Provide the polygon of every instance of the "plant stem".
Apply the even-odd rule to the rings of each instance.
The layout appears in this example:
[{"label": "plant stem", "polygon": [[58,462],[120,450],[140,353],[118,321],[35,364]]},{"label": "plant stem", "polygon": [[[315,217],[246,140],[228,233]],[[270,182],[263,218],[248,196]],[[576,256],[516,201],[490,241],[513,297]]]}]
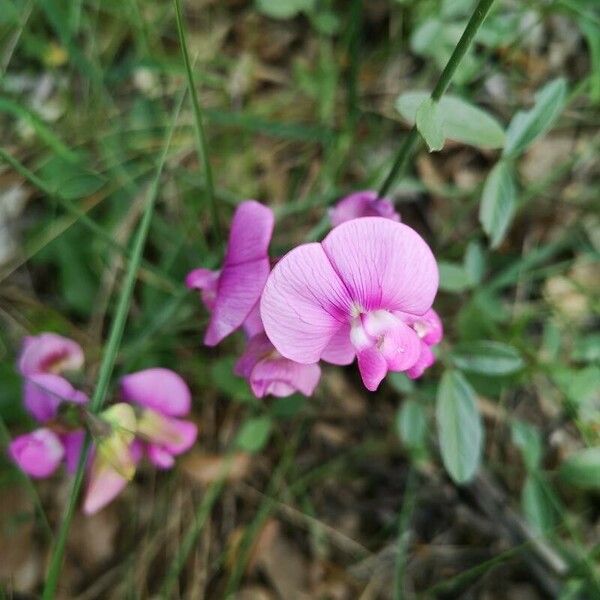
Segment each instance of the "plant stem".
[{"label": "plant stem", "polygon": [[[433,100],[438,101],[446,91],[457,68],[465,55],[479,29],[493,4],[494,0],[479,0],[462,35],[431,94]],[[398,176],[404,173],[419,135],[415,124],[408,134],[400,148],[390,172],[379,191],[379,196],[383,197],[389,190],[391,186]]]},{"label": "plant stem", "polygon": [[[175,116],[162,152],[156,174],[149,190],[144,214],[135,236],[129,264],[119,298],[117,308],[103,356],[96,386],[90,404],[90,411],[95,414],[99,412],[104,402],[119,349],[140,264],[143,250],[153,214],[155,201],[158,194],[160,179],[170,145],[173,132],[181,104],[176,109]],[[53,548],[43,593],[43,600],[52,600],[55,596],[62,565],[67,539],[79,494],[82,486],[88,454],[91,443],[89,431],[86,435],[84,446],[80,455],[78,465],[65,511]]]},{"label": "plant stem", "polygon": [[213,227],[217,241],[221,245],[222,239],[219,212],[215,194],[213,176],[209,158],[208,147],[203,122],[203,116],[202,109],[199,102],[195,85],[187,46],[185,30],[182,17],[181,3],[180,0],[173,0],[175,9],[178,34],[181,50],[185,66],[187,79],[193,107],[196,128],[197,146],[197,150],[199,158],[203,165],[207,192],[212,215]]}]

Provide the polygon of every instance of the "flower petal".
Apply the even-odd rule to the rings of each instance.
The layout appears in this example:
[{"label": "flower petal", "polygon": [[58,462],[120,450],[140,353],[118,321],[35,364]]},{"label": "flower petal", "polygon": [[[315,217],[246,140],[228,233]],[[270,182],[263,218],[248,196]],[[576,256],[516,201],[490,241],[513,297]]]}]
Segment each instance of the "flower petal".
[{"label": "flower petal", "polygon": [[264,332],[264,328],[260,314],[260,300],[258,300],[243,323],[242,326],[246,335],[250,338],[262,332]]},{"label": "flower petal", "polygon": [[417,318],[412,325],[421,339],[428,345],[431,346],[440,343],[443,337],[443,325],[439,316],[435,310],[431,309],[423,315]]},{"label": "flower petal", "polygon": [[138,433],[146,439],[149,443],[159,445],[172,454],[177,455],[187,451],[194,443],[197,437],[197,426],[192,422],[164,416],[152,410],[145,410],[142,414],[138,421]]},{"label": "flower petal", "polygon": [[191,393],[187,384],[178,374],[171,370],[163,368],[152,368],[130,374],[122,378],[120,384],[121,394],[124,400],[151,409],[168,416],[183,416],[189,413],[191,406]]},{"label": "flower petal", "polygon": [[370,391],[375,391],[381,382],[387,374],[388,368],[386,360],[376,347],[369,347],[357,353],[358,365],[363,382],[366,388]]},{"label": "flower petal", "polygon": [[351,300],[346,289],[334,270],[321,245],[316,242],[299,246],[287,254],[276,264],[267,281],[261,298],[261,315],[267,336],[281,355],[292,360],[305,364],[316,363],[334,335],[338,332],[340,325],[348,321],[351,308]]},{"label": "flower petal", "polygon": [[234,368],[234,372],[237,376],[248,378],[256,364],[261,360],[265,358],[271,353],[276,352],[274,347],[264,332],[256,335],[250,338],[247,343],[243,353],[236,363]]},{"label": "flower petal", "polygon": [[22,471],[34,478],[44,478],[49,476],[57,469],[61,462],[65,452],[64,448],[58,436],[52,430],[41,428],[29,433],[16,437],[9,444],[9,455]]},{"label": "flower petal", "polygon": [[272,235],[274,224],[274,216],[271,209],[253,200],[248,200],[241,203],[237,208],[233,217],[224,264],[225,267],[238,265],[260,260],[268,257],[268,248]]},{"label": "flower petal", "polygon": [[78,404],[84,404],[88,402],[88,398],[84,393],[77,390],[63,377],[50,373],[39,373],[27,376],[24,386],[24,404],[29,413],[40,422],[47,422],[56,416],[59,405],[64,402],[70,402]]},{"label": "flower petal", "polygon": [[172,454],[159,445],[149,444],[147,447],[148,458],[153,465],[161,469],[169,469],[173,467],[175,463],[175,460]]},{"label": "flower petal", "polygon": [[209,311],[213,310],[215,305],[220,271],[213,271],[203,268],[198,268],[188,273],[185,282],[186,286],[190,289],[196,289],[201,291],[201,297],[204,304]]},{"label": "flower petal", "polygon": [[369,190],[365,190],[351,194],[341,199],[333,208],[329,210],[329,215],[331,222],[334,227],[353,219],[370,216],[379,216],[396,221],[400,221],[400,216],[395,210],[393,203],[387,198],[379,198],[377,192]]},{"label": "flower petal", "polygon": [[410,368],[418,361],[421,351],[421,341],[413,329],[403,322],[399,320],[394,327],[387,332],[384,336],[379,350],[383,355],[387,363],[388,369],[392,371],[403,371]]},{"label": "flower petal", "polygon": [[343,282],[351,298],[364,312],[381,308],[393,311],[397,310],[419,315],[424,314],[431,306],[438,287],[438,271],[436,261],[429,247],[417,232],[403,224],[379,217],[365,217],[346,222],[332,230],[321,244],[337,275]]},{"label": "flower petal", "polygon": [[259,300],[271,268],[267,257],[249,263],[224,267],[220,277],[214,309],[204,339],[204,343],[209,346],[214,346],[244,323]]},{"label": "flower petal", "polygon": [[82,450],[85,437],[85,432],[82,430],[77,430],[61,435],[60,438],[65,450],[65,462],[67,471],[72,474],[76,471],[80,455]]},{"label": "flower petal", "polygon": [[421,344],[421,352],[417,361],[413,366],[406,371],[406,375],[411,379],[417,379],[423,374],[425,370],[434,364],[436,359],[429,345],[422,341]]},{"label": "flower petal", "polygon": [[356,351],[350,339],[350,325],[345,324],[340,326],[336,333],[332,337],[321,355],[321,359],[332,364],[339,365],[346,365],[351,364],[354,360],[356,355]]},{"label": "flower petal", "polygon": [[259,398],[269,395],[280,397],[286,397],[298,391],[307,396],[311,396],[320,379],[321,371],[318,364],[301,364],[280,356],[275,358],[269,358],[259,361],[252,371],[249,380],[253,393]]},{"label": "flower petal", "polygon": [[95,457],[92,463],[87,490],[83,505],[83,512],[88,515],[94,514],[106,506],[119,495],[128,483],[128,479],[124,477],[103,460],[96,460]]},{"label": "flower petal", "polygon": [[81,368],[84,362],[84,355],[81,346],[74,341],[54,333],[43,333],[38,335],[25,338],[22,351],[18,361],[19,372],[24,375],[30,375],[36,373],[58,373],[68,370],[75,370]]}]

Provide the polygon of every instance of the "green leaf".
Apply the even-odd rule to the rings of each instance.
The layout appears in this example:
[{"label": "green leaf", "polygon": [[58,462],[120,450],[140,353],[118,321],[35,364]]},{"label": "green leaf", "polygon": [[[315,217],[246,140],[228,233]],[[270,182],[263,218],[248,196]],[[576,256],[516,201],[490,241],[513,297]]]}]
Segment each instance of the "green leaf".
[{"label": "green leaf", "polygon": [[81,164],[68,162],[55,155],[43,165],[39,173],[41,177],[51,190],[67,200],[75,200],[89,196],[96,192],[103,186],[105,182],[104,178],[88,170]]},{"label": "green leaf", "polygon": [[430,151],[438,151],[442,149],[444,144],[443,119],[440,109],[439,104],[430,98],[427,98],[421,105],[417,111],[416,118],[416,127],[423,137]]},{"label": "green leaf", "polygon": [[469,276],[462,265],[445,261],[439,261],[438,265],[440,278],[440,289],[450,292],[460,293],[472,287],[472,284]]},{"label": "green leaf", "polygon": [[522,454],[525,465],[528,471],[534,471],[539,468],[542,456],[542,446],[541,437],[538,430],[530,424],[520,421],[515,421],[512,425],[511,430],[513,443],[519,448]]},{"label": "green leaf", "polygon": [[416,450],[423,449],[426,443],[427,423],[425,412],[421,403],[414,400],[406,400],[398,412],[396,418],[396,430],[403,444],[410,450]]},{"label": "green leaf", "polygon": [[485,271],[485,257],[480,244],[476,241],[472,241],[468,244],[463,261],[463,268],[469,281],[473,286],[477,285],[482,281]]},{"label": "green leaf", "polygon": [[314,4],[314,0],[256,0],[256,4],[257,10],[270,17],[276,19],[289,19],[294,17],[302,11],[311,10]]},{"label": "green leaf", "polygon": [[562,464],[559,472],[562,479],[570,485],[584,489],[589,489],[600,490],[600,447],[595,447],[582,450],[572,455]]},{"label": "green leaf", "polygon": [[245,379],[235,376],[233,373],[234,366],[236,359],[232,357],[228,357],[219,360],[214,363],[211,368],[211,374],[213,382],[219,391],[229,398],[238,402],[249,403],[255,403],[256,399],[252,393]]},{"label": "green leaf", "polygon": [[273,422],[268,415],[249,419],[243,424],[235,440],[235,445],[241,450],[253,453],[258,452],[264,448],[268,441],[271,433]]},{"label": "green leaf", "polygon": [[270,412],[274,417],[282,419],[289,419],[294,417],[303,409],[306,404],[306,398],[298,394],[294,394],[287,397],[278,398],[273,401]]},{"label": "green leaf", "polygon": [[390,372],[386,378],[386,381],[391,385],[393,389],[403,394],[408,394],[414,391],[415,387],[414,381],[407,377],[406,373],[398,372]]},{"label": "green leaf", "polygon": [[438,388],[436,412],[439,439],[442,458],[446,469],[453,480],[457,483],[466,483],[475,475],[480,463],[483,446],[484,432],[473,389],[461,373],[450,369],[444,373]]},{"label": "green leaf", "polygon": [[513,347],[504,343],[493,341],[476,341],[458,345],[454,348],[452,355],[454,364],[459,368],[466,371],[487,375],[498,376],[511,374],[523,368],[524,364],[519,352]]},{"label": "green leaf", "polygon": [[504,156],[515,156],[522,153],[531,143],[548,131],[563,109],[566,100],[567,86],[565,79],[559,78],[545,85],[535,96],[535,105],[528,111],[520,111],[513,118],[508,127],[506,134],[506,141],[503,153]]},{"label": "green leaf", "polygon": [[529,474],[526,478],[521,494],[521,501],[524,514],[528,521],[538,532],[543,533],[549,532],[554,528],[556,521],[556,512],[552,500],[552,492],[549,488],[546,482],[541,479],[539,475]]},{"label": "green leaf", "polygon": [[479,219],[484,230],[490,239],[491,248],[497,248],[504,238],[516,210],[517,193],[512,168],[504,161],[499,161],[489,174],[485,183],[479,213]]},{"label": "green leaf", "polygon": [[[505,134],[502,127],[496,119],[481,109],[472,105],[459,97],[451,95],[444,95],[438,102],[439,110],[443,119],[443,134],[446,138],[474,146],[485,148],[501,148],[504,143]],[[410,91],[403,94],[396,100],[396,108],[407,121],[412,124],[417,120],[417,113],[420,107],[429,96],[429,92]]]},{"label": "green leaf", "polygon": [[585,362],[600,362],[600,334],[593,334],[583,338],[576,339],[572,355],[573,360]]}]

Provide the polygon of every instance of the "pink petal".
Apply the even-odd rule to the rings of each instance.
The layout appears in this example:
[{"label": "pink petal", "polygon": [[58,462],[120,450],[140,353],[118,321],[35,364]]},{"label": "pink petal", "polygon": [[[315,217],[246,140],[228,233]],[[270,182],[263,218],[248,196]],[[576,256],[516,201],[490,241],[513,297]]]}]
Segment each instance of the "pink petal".
[{"label": "pink petal", "polygon": [[333,336],[324,350],[321,355],[321,359],[332,364],[339,365],[347,365],[352,363],[356,355],[356,351],[350,339],[350,325],[345,324],[340,326],[338,330]]},{"label": "pink petal", "polygon": [[348,322],[352,301],[344,285],[334,270],[321,245],[316,242],[299,246],[287,254],[276,264],[267,281],[261,298],[261,315],[267,335],[278,351],[285,357],[304,364],[316,363],[342,324]]},{"label": "pink petal", "polygon": [[36,373],[45,373],[49,372],[58,373],[67,370],[75,370],[82,367],[84,360],[83,349],[74,341],[54,333],[43,333],[38,335],[25,338],[22,351],[18,361],[19,372],[24,375],[30,375]]},{"label": "pink petal", "polygon": [[126,486],[129,481],[121,475],[108,464],[102,462],[99,466],[94,459],[83,505],[83,512],[88,515],[94,514],[106,506],[119,495]]},{"label": "pink petal", "polygon": [[343,282],[353,302],[364,312],[382,308],[392,311],[397,310],[419,315],[425,313],[431,306],[438,287],[438,270],[434,256],[424,240],[411,227],[379,217],[365,217],[346,222],[332,230],[321,244],[335,271]]},{"label": "pink petal", "polygon": [[424,372],[424,371],[435,363],[435,356],[429,346],[425,342],[421,342],[421,353],[416,363],[406,371],[406,375],[411,379],[418,379]]},{"label": "pink petal", "polygon": [[388,372],[388,367],[385,358],[376,347],[371,347],[360,351],[357,355],[359,369],[365,387],[370,391],[375,391]]},{"label": "pink petal", "polygon": [[130,374],[122,378],[120,383],[123,400],[151,409],[168,416],[183,416],[189,413],[191,406],[191,392],[185,381],[174,371],[163,368],[152,368]]},{"label": "pink petal", "polygon": [[77,430],[60,436],[63,445],[65,450],[65,458],[66,468],[69,473],[75,473],[77,468],[85,437],[85,432],[82,430]]},{"label": "pink petal", "polygon": [[60,376],[50,373],[37,373],[27,377],[24,387],[24,403],[26,408],[34,418],[40,422],[45,422],[51,420],[56,416],[59,405],[63,402],[70,402],[78,404],[84,404],[88,402],[87,396],[74,388],[67,380]]},{"label": "pink petal", "polygon": [[152,410],[145,410],[138,420],[137,429],[139,435],[149,443],[159,445],[172,454],[177,455],[182,453],[189,449],[195,442],[197,435],[197,428],[195,424],[188,421],[178,419],[162,415]]},{"label": "pink petal", "polygon": [[440,343],[443,337],[443,325],[439,316],[435,310],[431,309],[422,316],[418,317],[412,325],[421,339],[428,345],[431,346]]},{"label": "pink petal", "polygon": [[225,266],[220,276],[214,309],[204,339],[204,343],[209,346],[214,346],[244,323],[259,300],[269,273],[270,267],[269,259],[266,257],[244,264]]},{"label": "pink petal", "polygon": [[343,198],[329,211],[329,215],[331,222],[334,227],[353,219],[370,216],[378,216],[390,219],[394,221],[399,221],[401,216],[396,212],[392,202],[387,198],[378,198],[377,192],[367,190],[357,192],[349,195]]},{"label": "pink petal", "polygon": [[242,325],[245,333],[250,338],[262,332],[264,332],[264,328],[260,314],[260,301],[257,301]]},{"label": "pink petal", "polygon": [[306,396],[311,396],[319,381],[321,373],[320,367],[316,364],[301,364],[279,356],[278,357],[264,359],[258,362],[252,371],[249,380],[253,393],[259,398],[269,395],[280,397],[286,397],[298,391]]},{"label": "pink petal", "polygon": [[234,373],[239,376],[248,378],[257,363],[275,351],[275,348],[264,333],[260,333],[250,338],[241,357],[237,361],[234,368]]},{"label": "pink petal", "polygon": [[147,448],[148,460],[158,468],[163,469],[171,469],[175,463],[173,455],[160,446],[153,444],[149,444]]},{"label": "pink petal", "polygon": [[187,287],[191,289],[196,289],[201,291],[202,300],[208,310],[213,311],[215,304],[217,295],[218,281],[220,275],[220,271],[213,271],[202,268],[198,268],[188,273],[185,282]]},{"label": "pink petal", "polygon": [[413,366],[419,358],[421,350],[421,341],[413,329],[400,320],[396,325],[384,335],[381,345],[379,349],[386,361],[389,370],[394,371],[403,371]]},{"label": "pink petal", "polygon": [[261,260],[268,256],[268,248],[272,235],[274,224],[274,216],[272,211],[267,207],[253,200],[248,200],[241,203],[237,208],[233,217],[225,259],[224,263],[225,267],[238,265]]},{"label": "pink petal", "polygon": [[29,433],[16,437],[10,442],[9,453],[13,461],[26,473],[34,478],[44,478],[49,476],[59,467],[65,452],[63,446],[58,436],[50,430],[45,428],[41,428]]}]

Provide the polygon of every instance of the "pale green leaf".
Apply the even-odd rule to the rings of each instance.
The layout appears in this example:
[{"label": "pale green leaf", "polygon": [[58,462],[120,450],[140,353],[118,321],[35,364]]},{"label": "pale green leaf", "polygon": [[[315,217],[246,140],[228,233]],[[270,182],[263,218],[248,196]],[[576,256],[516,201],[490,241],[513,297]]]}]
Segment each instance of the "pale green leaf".
[{"label": "pale green leaf", "polygon": [[[488,113],[457,96],[449,95],[444,95],[438,102],[440,112],[443,119],[443,134],[445,138],[484,148],[500,148],[504,143],[504,130],[497,120]],[[413,91],[402,94],[396,101],[396,108],[403,117],[411,124],[415,123],[418,109],[429,96],[429,92],[423,91]]]},{"label": "pale green leaf", "polygon": [[496,248],[502,242],[515,213],[517,200],[517,193],[512,170],[508,163],[500,160],[489,174],[485,183],[479,213],[479,220],[490,241],[492,248]]},{"label": "pale green leaf", "polygon": [[475,373],[494,376],[511,374],[523,368],[524,364],[519,352],[512,346],[500,342],[483,340],[471,342],[456,346],[453,351],[452,355],[454,363],[459,369]]},{"label": "pale green leaf", "polygon": [[236,438],[236,446],[241,450],[254,453],[258,452],[263,449],[269,439],[273,424],[271,418],[267,416],[252,418],[244,422]]},{"label": "pale green leaf", "polygon": [[444,144],[443,123],[443,118],[438,103],[428,97],[421,105],[417,111],[416,118],[416,122],[417,128],[423,137],[430,151],[438,151],[442,149]]},{"label": "pale green leaf", "polygon": [[451,370],[445,372],[438,387],[436,413],[441,454],[446,469],[454,481],[458,483],[466,483],[475,475],[480,463],[483,446],[484,432],[473,389],[461,373],[457,371]]},{"label": "pale green leaf", "polygon": [[570,456],[561,466],[560,471],[560,475],[563,480],[570,485],[584,489],[589,489],[600,490],[600,447],[595,447],[582,450]]}]

